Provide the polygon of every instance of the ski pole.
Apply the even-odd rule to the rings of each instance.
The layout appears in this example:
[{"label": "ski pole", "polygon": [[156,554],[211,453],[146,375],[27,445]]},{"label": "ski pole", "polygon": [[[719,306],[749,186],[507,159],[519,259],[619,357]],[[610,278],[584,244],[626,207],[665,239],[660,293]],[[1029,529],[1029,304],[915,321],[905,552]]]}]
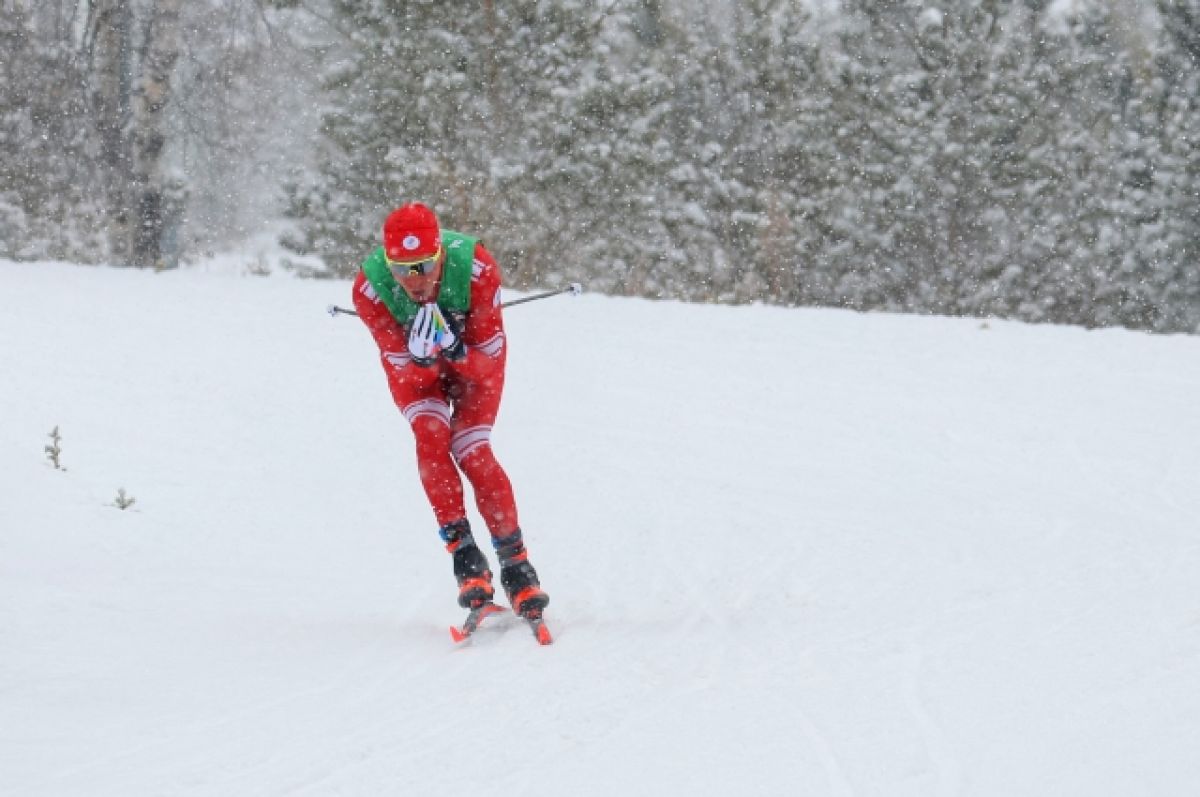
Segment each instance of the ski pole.
[{"label": "ski pole", "polygon": [[[504,308],[568,293],[579,296],[582,292],[582,286],[578,283],[571,283],[565,287],[506,302],[500,305]],[[356,311],[331,304],[327,307],[327,311],[332,318],[340,314],[354,316],[359,316]]]},{"label": "ski pole", "polygon": [[576,296],[582,294],[582,286],[578,283],[570,283],[565,287],[506,302],[505,301],[500,307],[505,308],[566,293]]}]

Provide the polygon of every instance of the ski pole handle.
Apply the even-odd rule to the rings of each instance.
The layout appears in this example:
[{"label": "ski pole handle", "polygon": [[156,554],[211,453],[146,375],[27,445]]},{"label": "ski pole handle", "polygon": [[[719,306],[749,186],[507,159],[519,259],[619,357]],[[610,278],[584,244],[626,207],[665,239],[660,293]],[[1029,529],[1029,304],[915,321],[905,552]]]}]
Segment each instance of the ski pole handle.
[{"label": "ski pole handle", "polygon": [[[576,296],[582,294],[582,287],[580,283],[571,283],[565,287],[502,303],[500,307],[505,308],[529,302],[552,297],[566,293]],[[332,318],[340,314],[352,316],[359,316],[356,311],[331,304],[327,306],[327,311]]]}]

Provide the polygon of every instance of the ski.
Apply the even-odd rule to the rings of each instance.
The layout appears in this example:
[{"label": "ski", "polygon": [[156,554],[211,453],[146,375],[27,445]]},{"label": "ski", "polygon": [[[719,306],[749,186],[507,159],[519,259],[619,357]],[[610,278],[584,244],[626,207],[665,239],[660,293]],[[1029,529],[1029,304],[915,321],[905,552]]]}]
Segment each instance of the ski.
[{"label": "ski", "polygon": [[524,615],[524,618],[529,624],[533,633],[539,644],[544,645],[548,645],[553,642],[553,638],[549,629],[545,624],[540,611],[535,614]]},{"label": "ski", "polygon": [[[461,627],[451,626],[449,630],[454,642],[461,643],[469,638],[480,626],[484,620],[492,615],[504,612],[505,608],[492,602],[488,602],[471,610]],[[548,645],[553,643],[553,637],[540,611],[520,616],[529,624],[532,632],[539,644]]]},{"label": "ski", "polygon": [[457,643],[461,643],[473,634],[484,620],[491,615],[505,611],[504,607],[489,601],[471,609],[462,627],[450,626],[451,638]]}]

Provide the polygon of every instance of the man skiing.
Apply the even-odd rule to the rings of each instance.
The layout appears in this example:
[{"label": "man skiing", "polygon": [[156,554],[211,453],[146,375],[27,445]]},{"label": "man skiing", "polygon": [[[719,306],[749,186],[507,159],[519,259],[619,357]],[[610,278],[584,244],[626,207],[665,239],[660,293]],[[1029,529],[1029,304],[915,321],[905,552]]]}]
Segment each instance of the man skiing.
[{"label": "man skiing", "polygon": [[353,304],[377,343],[393,399],[413,430],[420,479],[438,524],[440,536],[452,558],[460,606],[472,609],[472,620],[490,607],[494,592],[488,560],[474,540],[465,512],[461,472],[471,484],[478,509],[486,524],[501,567],[501,583],[514,611],[537,624],[549,600],[527,555],[510,481],[491,449],[490,435],[500,404],[505,375],[506,345],[500,302],[501,272],[492,255],[477,239],[441,228],[434,212],[422,203],[409,203],[390,213],[383,224],[381,243],[364,262],[353,284]]}]

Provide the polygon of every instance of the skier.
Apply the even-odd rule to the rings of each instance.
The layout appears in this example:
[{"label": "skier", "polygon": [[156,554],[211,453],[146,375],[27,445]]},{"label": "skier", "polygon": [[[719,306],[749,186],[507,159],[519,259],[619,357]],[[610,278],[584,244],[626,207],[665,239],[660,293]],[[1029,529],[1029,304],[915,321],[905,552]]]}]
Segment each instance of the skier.
[{"label": "skier", "polygon": [[460,469],[471,484],[478,509],[486,524],[501,567],[501,582],[514,612],[536,622],[549,601],[527,556],[510,480],[493,453],[489,438],[500,404],[505,375],[506,345],[500,302],[501,272],[491,253],[475,238],[440,228],[436,214],[424,204],[410,202],[389,213],[382,228],[382,242],[364,262],[353,284],[353,304],[377,343],[393,399],[413,430],[420,479],[438,524],[440,536],[452,558],[460,605],[473,610],[490,609],[494,591],[488,560],[475,541],[465,511]]}]

